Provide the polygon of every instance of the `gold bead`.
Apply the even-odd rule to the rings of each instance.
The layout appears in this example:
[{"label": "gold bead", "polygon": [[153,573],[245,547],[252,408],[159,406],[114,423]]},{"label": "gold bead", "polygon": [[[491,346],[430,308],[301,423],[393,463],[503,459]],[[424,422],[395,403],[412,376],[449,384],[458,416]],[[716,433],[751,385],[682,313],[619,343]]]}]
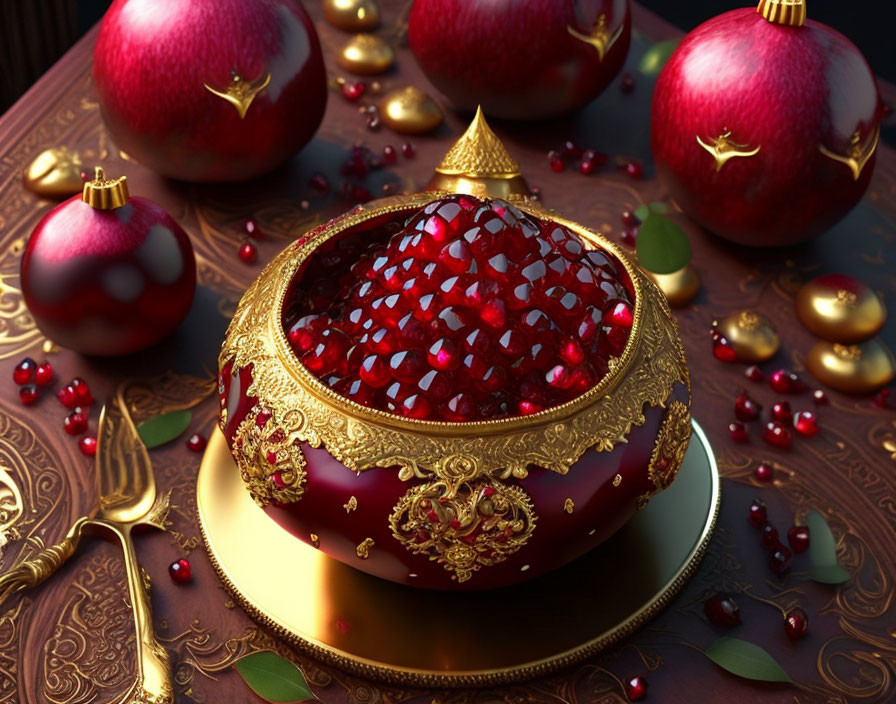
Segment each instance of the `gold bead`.
[{"label": "gold bead", "polygon": [[383,122],[390,128],[397,132],[404,134],[419,134],[429,132],[439,126],[443,120],[443,114],[439,106],[430,96],[413,86],[408,86],[387,92],[380,101],[380,112]]},{"label": "gold bead", "polygon": [[644,272],[661,290],[672,308],[678,308],[686,306],[697,294],[701,284],[699,275],[692,265],[687,266],[675,272],[668,274],[658,274],[645,270]]},{"label": "gold bead", "polygon": [[872,338],[882,329],[887,317],[886,308],[881,300],[869,286],[849,276],[837,274],[829,274],[817,278],[807,283],[799,290],[796,300],[796,311],[801,322],[815,335],[825,340],[849,344],[861,342]]},{"label": "gold bead", "polygon": [[81,176],[82,170],[82,163],[78,154],[69,150],[65,147],[45,149],[31,162],[24,174],[24,186],[41,197],[58,198],[70,196],[81,192],[84,183]]},{"label": "gold bead", "polygon": [[330,24],[339,29],[351,32],[363,32],[372,30],[378,26],[380,18],[379,6],[372,0],[324,0],[323,5],[324,16]]},{"label": "gold bead", "polygon": [[734,351],[737,361],[756,363],[765,361],[773,357],[778,350],[780,345],[779,337],[774,327],[769,319],[762,315],[748,310],[743,310],[729,315],[719,321],[717,329],[727,340]]},{"label": "gold bead", "polygon": [[358,34],[347,43],[340,53],[338,59],[339,65],[345,69],[359,75],[372,75],[384,73],[390,69],[394,62],[394,51],[387,43],[377,36],[372,34]]},{"label": "gold bead", "polygon": [[859,344],[847,345],[823,341],[816,344],[809,353],[806,364],[811,374],[821,382],[833,388],[847,393],[862,394],[872,393],[890,382],[896,372],[896,361],[888,347],[878,337]]}]

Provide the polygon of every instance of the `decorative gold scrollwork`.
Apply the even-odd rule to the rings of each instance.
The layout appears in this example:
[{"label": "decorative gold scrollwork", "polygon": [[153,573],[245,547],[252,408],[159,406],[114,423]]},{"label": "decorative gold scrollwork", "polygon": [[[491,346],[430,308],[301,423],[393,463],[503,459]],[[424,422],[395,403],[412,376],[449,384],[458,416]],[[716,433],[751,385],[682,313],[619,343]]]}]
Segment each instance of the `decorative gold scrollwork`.
[{"label": "decorative gold scrollwork", "polygon": [[691,416],[687,405],[679,401],[673,401],[668,408],[666,416],[662,424],[649,464],[648,472],[658,491],[662,491],[673,482],[683,462],[691,435]]},{"label": "decorative gold scrollwork", "polygon": [[879,139],[880,130],[878,126],[863,142],[860,130],[856,130],[850,139],[848,150],[845,156],[832,151],[823,145],[819,145],[819,151],[825,156],[833,160],[844,164],[849,167],[855,180],[859,179],[865,166],[875,152]]},{"label": "decorative gold scrollwork", "polygon": [[753,148],[746,144],[740,144],[731,139],[731,132],[727,129],[717,137],[705,141],[697,134],[696,140],[700,146],[713,156],[716,166],[716,173],[720,172],[724,165],[732,158],[745,158],[753,156],[759,153],[761,146],[757,146]]},{"label": "decorative gold scrollwork", "polygon": [[235,107],[239,115],[240,119],[244,119],[255,98],[271,82],[271,76],[269,72],[265,72],[253,81],[248,81],[234,73],[231,83],[223,90],[218,90],[206,83],[202,84],[212,94],[225,100]]}]

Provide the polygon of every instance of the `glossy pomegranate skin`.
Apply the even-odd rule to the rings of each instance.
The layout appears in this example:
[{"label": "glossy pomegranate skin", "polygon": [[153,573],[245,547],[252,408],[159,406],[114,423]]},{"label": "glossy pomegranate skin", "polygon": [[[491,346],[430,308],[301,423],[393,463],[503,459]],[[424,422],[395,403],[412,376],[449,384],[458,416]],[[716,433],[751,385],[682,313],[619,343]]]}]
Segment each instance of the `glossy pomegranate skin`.
[{"label": "glossy pomegranate skin", "polygon": [[[856,180],[849,166],[822,154],[820,146],[845,157],[854,134],[858,132],[862,145],[872,140],[879,124],[880,102],[874,77],[858,49],[843,35],[810,19],[801,28],[770,24],[751,7],[727,12],[699,26],[684,39],[661,72],[653,96],[651,142],[658,175],[674,199],[693,218],[715,234],[738,243],[753,246],[783,246],[805,241],[825,231],[849,212],[861,198],[871,178],[875,159],[872,155]],[[761,150],[755,156],[730,158],[718,172],[713,156],[697,143],[698,135],[706,142],[729,131],[734,142]]]},{"label": "glossy pomegranate skin", "polygon": [[[563,475],[541,468],[531,468],[529,476],[517,482],[528,494],[534,506],[538,526],[525,546],[502,562],[480,570],[469,581],[460,583],[451,579],[451,573],[425,555],[413,554],[393,537],[387,517],[410,486],[399,479],[396,468],[372,468],[357,474],[334,459],[325,449],[301,445],[307,464],[302,501],[281,506],[267,505],[265,512],[287,531],[308,544],[312,533],[318,536],[320,550],[352,567],[401,584],[432,589],[469,590],[496,588],[524,581],[558,568],[598,546],[624,525],[635,512],[639,496],[656,490],[646,472],[666,409],[659,407],[645,408],[646,423],[632,429],[625,443],[618,444],[611,452],[588,451]],[[223,368],[221,375],[229,405],[224,434],[230,446],[238,427],[257,400],[244,394],[251,383],[251,368],[244,368],[234,375],[231,367]],[[676,383],[666,405],[675,400],[690,404],[686,387]],[[373,538],[375,546],[367,559],[360,559],[355,547],[367,538]],[[344,506],[349,496],[357,498],[357,509],[348,514]],[[571,515],[564,508],[566,498],[572,499],[575,507]],[[622,478],[617,487],[612,483],[618,473]]]},{"label": "glossy pomegranate skin", "polygon": [[[621,69],[629,49],[631,30],[631,18],[628,0],[476,0],[415,0],[409,17],[408,36],[410,47],[427,78],[459,109],[472,112],[479,104],[489,117],[522,120],[542,119],[570,113],[586,104],[600,94]],[[586,37],[591,36],[600,15],[605,15],[609,37],[618,36],[601,59],[595,46],[573,35],[570,29]]]},{"label": "glossy pomegranate skin", "polygon": [[[310,19],[298,1],[286,0],[115,0],[103,20],[94,53],[93,75],[104,119],[119,148],[162,175],[184,180],[204,182],[243,181],[264,173],[279,165],[309,141],[322,120],[327,97],[325,69],[318,37]],[[224,91],[236,75],[253,82],[268,72],[271,82],[257,94],[242,119],[234,105],[211,93],[204,84]]]},{"label": "glossy pomegranate skin", "polygon": [[160,205],[140,197],[131,197],[126,204],[113,210],[95,210],[77,195],[53,209],[38,223],[27,244],[21,260],[22,292],[29,309],[42,333],[58,344],[85,354],[111,356],[128,354],[147,348],[170,334],[189,312],[194,296],[196,280],[195,257],[187,234]]}]

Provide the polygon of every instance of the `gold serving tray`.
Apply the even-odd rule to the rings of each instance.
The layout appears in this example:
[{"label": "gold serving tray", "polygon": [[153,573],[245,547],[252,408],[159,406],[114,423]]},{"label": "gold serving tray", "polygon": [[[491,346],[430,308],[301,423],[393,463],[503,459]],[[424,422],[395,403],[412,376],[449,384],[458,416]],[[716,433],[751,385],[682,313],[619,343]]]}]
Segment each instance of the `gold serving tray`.
[{"label": "gold serving tray", "polygon": [[212,563],[230,594],[255,620],[318,659],[355,674],[399,684],[421,686],[476,686],[502,683],[539,676],[571,664],[610,646],[651,619],[675,596],[696,569],[710,539],[720,507],[720,479],[712,452],[702,428],[694,421],[692,440],[678,477],[669,489],[658,495],[609,541],[570,565],[529,582],[497,590],[458,592],[427,591],[396,584],[358,571],[326,556],[283,530],[254,503],[244,485],[220,431],[216,429],[204,455],[197,482],[199,524]]}]

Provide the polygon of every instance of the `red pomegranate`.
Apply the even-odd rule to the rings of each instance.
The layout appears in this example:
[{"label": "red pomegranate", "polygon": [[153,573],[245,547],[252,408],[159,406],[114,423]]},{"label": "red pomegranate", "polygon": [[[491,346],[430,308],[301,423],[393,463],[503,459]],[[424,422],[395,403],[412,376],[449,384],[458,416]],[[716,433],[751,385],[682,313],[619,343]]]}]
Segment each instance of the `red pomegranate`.
[{"label": "red pomegranate", "polygon": [[524,3],[513,0],[415,0],[409,18],[408,36],[411,49],[429,80],[459,109],[473,111],[479,104],[488,116],[523,120],[548,118],[572,112],[595,98],[609,83],[623,66],[630,43],[631,20],[628,0],[528,0]]},{"label": "red pomegranate", "polygon": [[93,74],[104,118],[119,148],[162,175],[186,180],[206,182],[247,180],[273,169],[307,143],[322,120],[327,96],[325,69],[318,37],[310,19],[296,0],[115,0],[103,19],[95,50]]},{"label": "red pomegranate", "polygon": [[807,240],[830,228],[856,205],[868,186],[874,166],[881,110],[876,82],[861,53],[847,38],[825,25],[806,19],[804,0],[761,0],[758,9],[744,8],[721,14],[698,27],[683,40],[660,74],[653,96],[651,142],[658,175],[682,209],[713,233],[737,243],[754,246],[784,246]]}]

